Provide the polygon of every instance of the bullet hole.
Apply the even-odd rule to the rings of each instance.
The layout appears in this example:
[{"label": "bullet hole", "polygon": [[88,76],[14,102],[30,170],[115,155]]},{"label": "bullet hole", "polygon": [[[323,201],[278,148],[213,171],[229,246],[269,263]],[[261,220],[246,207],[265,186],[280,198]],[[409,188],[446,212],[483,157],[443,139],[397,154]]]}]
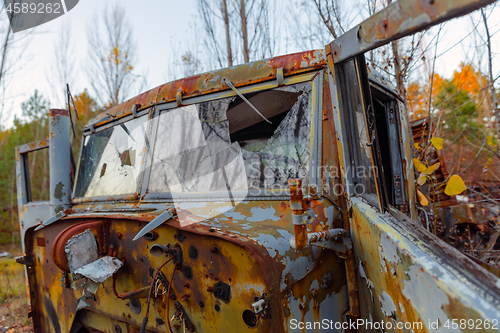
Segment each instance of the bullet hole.
[{"label": "bullet hole", "polygon": [[115,333],[122,333],[122,330],[120,326],[119,325],[115,325],[114,330]]},{"label": "bullet hole", "polygon": [[141,303],[139,299],[131,299],[130,302],[130,308],[133,313],[138,314],[141,312]]},{"label": "bullet hole", "polygon": [[188,279],[192,279],[192,277],[193,277],[191,268],[188,266],[184,266],[183,269],[184,276]]},{"label": "bullet hole", "polygon": [[157,239],[158,237],[158,233],[154,231],[151,231],[147,232],[144,236],[145,239],[149,241],[153,241]]},{"label": "bullet hole", "polygon": [[230,302],[231,289],[229,285],[221,281],[220,281],[215,284],[213,288],[214,296],[226,302]]},{"label": "bullet hole", "polygon": [[214,307],[217,312],[221,311],[220,310],[220,306],[217,304],[216,303],[215,307]]},{"label": "bullet hole", "polygon": [[189,258],[194,259],[192,260],[197,259],[198,255],[198,250],[193,246],[191,246],[188,251],[188,254]]},{"label": "bullet hole", "polygon": [[200,301],[199,304],[199,305],[202,309],[204,306],[204,302]]},{"label": "bullet hole", "polygon": [[243,313],[243,320],[247,326],[251,327],[255,327],[257,324],[257,316],[250,310],[245,310]]}]

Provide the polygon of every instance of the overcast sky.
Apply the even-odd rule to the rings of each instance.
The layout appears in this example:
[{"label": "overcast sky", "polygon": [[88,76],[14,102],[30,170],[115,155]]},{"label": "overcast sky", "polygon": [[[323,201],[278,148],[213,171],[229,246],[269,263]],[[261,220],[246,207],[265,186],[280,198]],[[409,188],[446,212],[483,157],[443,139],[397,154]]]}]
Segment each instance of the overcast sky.
[{"label": "overcast sky", "polygon": [[[80,0],[75,8],[63,16],[36,28],[29,38],[29,44],[19,64],[24,65],[10,81],[8,87],[9,96],[2,122],[7,127],[11,126],[15,114],[20,115],[21,109],[20,104],[28,98],[36,88],[47,98],[52,97],[52,91],[46,79],[54,60],[54,46],[60,30],[71,25],[77,62],[74,70],[77,80],[71,89],[74,94],[81,93],[85,87],[89,86],[81,67],[85,59],[87,42],[85,31],[89,21],[102,10],[110,0]],[[196,9],[196,0],[120,0],[121,4],[125,7],[129,21],[132,23],[137,46],[138,64],[136,68],[138,73],[147,73],[147,90],[166,82],[169,78],[168,66],[172,65],[172,45],[189,42],[198,44],[202,49],[201,33],[193,34],[189,26],[195,21]],[[436,61],[436,71],[448,78],[462,61],[472,56],[469,46],[472,41],[471,37],[459,42],[473,30],[474,26],[469,16],[447,23],[443,28],[441,41],[436,54],[444,54]],[[493,45],[493,52],[499,53],[500,19],[499,10],[495,10],[489,20],[491,32],[496,33]],[[286,52],[302,51],[292,45],[287,45]],[[500,71],[500,61],[495,61],[495,71]],[[65,106],[52,103],[51,107],[60,108]],[[280,10],[281,15],[286,15],[286,10]],[[6,16],[3,7],[0,15]],[[325,47],[317,44],[316,48]],[[438,28],[433,28],[434,34]],[[482,22],[478,27],[482,29]]]}]

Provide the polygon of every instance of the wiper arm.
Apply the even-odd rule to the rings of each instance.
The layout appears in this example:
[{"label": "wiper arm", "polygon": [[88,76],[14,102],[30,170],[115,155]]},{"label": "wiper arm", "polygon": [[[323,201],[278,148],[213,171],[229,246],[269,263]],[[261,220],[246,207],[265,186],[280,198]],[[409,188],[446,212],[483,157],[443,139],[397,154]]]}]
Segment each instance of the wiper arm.
[{"label": "wiper arm", "polygon": [[234,92],[236,92],[238,96],[250,106],[258,115],[264,119],[267,123],[272,124],[272,122],[267,119],[262,113],[258,111],[256,107],[255,107],[239,92],[229,80],[225,77],[223,77],[222,81],[226,83]]}]

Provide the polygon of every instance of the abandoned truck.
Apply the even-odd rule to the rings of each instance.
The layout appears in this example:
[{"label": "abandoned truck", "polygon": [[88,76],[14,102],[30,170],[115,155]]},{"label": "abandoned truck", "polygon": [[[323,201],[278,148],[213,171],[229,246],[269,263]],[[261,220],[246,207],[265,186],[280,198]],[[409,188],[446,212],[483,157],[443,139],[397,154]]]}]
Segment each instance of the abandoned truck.
[{"label": "abandoned truck", "polygon": [[[491,1],[433,1],[407,0],[394,3],[322,49],[282,56],[201,74],[165,84],[101,113],[85,127],[78,161],[73,171],[69,139],[71,124],[69,110],[50,110],[50,138],[17,147],[17,169],[19,212],[24,254],[17,261],[25,265],[34,332],[280,332],[303,331],[389,331],[422,332],[443,330],[499,332],[500,309],[500,279],[431,234],[417,220],[411,138],[404,105],[390,84],[367,70],[363,53],[390,41],[483,6]],[[28,161],[31,151],[48,148],[50,159],[50,202],[32,202]]]}]

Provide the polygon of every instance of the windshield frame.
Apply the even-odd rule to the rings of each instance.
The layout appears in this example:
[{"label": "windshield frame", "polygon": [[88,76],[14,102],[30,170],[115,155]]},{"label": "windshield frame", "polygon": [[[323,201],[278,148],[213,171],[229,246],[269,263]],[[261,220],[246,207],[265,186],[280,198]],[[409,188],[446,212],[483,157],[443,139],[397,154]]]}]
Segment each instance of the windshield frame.
[{"label": "windshield frame", "polygon": [[138,177],[135,191],[130,193],[126,193],[114,195],[97,196],[79,197],[75,197],[78,181],[80,175],[83,151],[85,141],[92,135],[120,125],[141,117],[146,117],[146,141],[142,149],[146,149],[146,151],[143,155],[138,170],[140,175],[144,175],[145,163],[149,155],[148,151],[151,141],[151,134],[153,122],[152,117],[155,107],[153,107],[140,111],[135,115],[128,115],[117,120],[95,128],[92,126],[88,129],[84,130],[84,134],[80,143],[80,148],[76,170],[72,193],[72,201],[75,203],[96,202],[109,201],[136,201],[142,188],[143,176]]},{"label": "windshield frame", "polygon": [[[309,182],[320,187],[321,177],[316,171],[320,169],[321,161],[321,152],[322,148],[321,141],[321,114],[323,78],[323,70],[297,75],[285,79],[285,84],[282,86],[287,86],[304,82],[311,82],[312,89],[311,118],[310,153],[309,167],[310,173]],[[153,159],[153,152],[156,141],[153,137],[148,159],[148,168],[143,183],[143,189],[140,196],[143,202],[173,201],[171,194],[168,192],[154,193],[148,192],[149,178],[150,167]],[[248,190],[246,198],[250,200],[289,200],[289,191],[287,187],[286,189],[277,191],[268,189]],[[208,101],[237,96],[235,92],[231,90],[193,98],[183,101],[183,106],[195,104]],[[182,195],[182,201],[192,201],[196,202],[209,201],[221,201],[221,196],[216,192],[201,192],[197,193],[191,193]],[[273,89],[278,87],[276,81],[266,82],[237,88],[243,94],[253,93]],[[178,107],[176,103],[167,103],[158,106],[157,112],[154,117],[155,127],[157,128],[159,121],[158,122],[160,112]]]},{"label": "windshield frame", "polygon": [[[131,120],[148,114],[147,125],[147,136],[149,145],[144,146],[146,150],[141,161],[140,170],[143,176],[138,178],[136,192],[120,195],[71,198],[74,203],[113,201],[129,202],[140,201],[145,203],[150,202],[173,202],[170,192],[158,193],[149,193],[148,188],[154,149],[158,128],[160,112],[178,107],[177,102],[169,102],[160,104],[139,112],[135,115],[129,115],[99,127],[87,129],[82,137],[73,192],[74,196],[79,174],[84,141],[88,136]],[[282,87],[304,82],[311,82],[312,89],[310,150],[309,171],[309,182],[321,187],[321,176],[316,172],[320,169],[322,153],[321,130],[322,99],[324,70],[320,70],[287,77]],[[249,190],[247,198],[251,200],[289,200],[289,189],[279,191],[266,189],[255,191]],[[226,90],[221,92],[194,97],[182,101],[182,106],[185,106],[218,99],[237,96],[233,90]],[[277,81],[274,80],[237,88],[243,94],[260,92],[278,87]],[[215,192],[191,193],[182,200],[188,201],[216,201],[220,200]]]}]

